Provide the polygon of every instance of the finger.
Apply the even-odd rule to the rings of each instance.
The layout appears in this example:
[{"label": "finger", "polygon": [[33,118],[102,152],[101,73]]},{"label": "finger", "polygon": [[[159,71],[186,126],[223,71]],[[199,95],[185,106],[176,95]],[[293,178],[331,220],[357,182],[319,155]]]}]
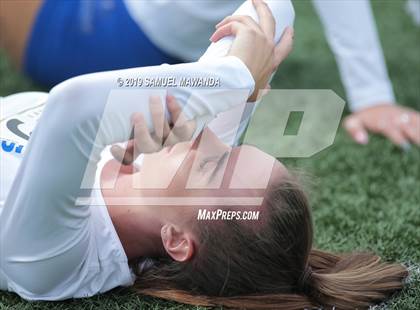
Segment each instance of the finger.
[{"label": "finger", "polygon": [[129,165],[133,163],[134,159],[134,142],[133,140],[129,140],[127,144],[126,148],[124,148],[118,145],[113,145],[110,150],[112,155],[118,161],[125,165]]},{"label": "finger", "polygon": [[183,124],[183,126],[179,127],[174,127],[168,136],[168,137],[165,142],[165,146],[168,146],[173,145],[180,142],[191,140],[195,131],[196,125],[196,124],[195,120],[190,120]]},{"label": "finger", "polygon": [[192,137],[195,130],[195,126],[196,124],[195,120],[191,120],[184,122],[182,125],[174,126],[171,132],[176,136],[178,140],[177,142],[185,141],[190,139]]},{"label": "finger", "polygon": [[418,145],[420,145],[420,114],[417,112],[406,112],[401,115],[400,119],[400,123],[404,134],[407,139]]},{"label": "finger", "polygon": [[229,23],[234,21],[239,22],[245,25],[247,25],[256,30],[260,29],[259,28],[259,26],[257,22],[249,16],[241,15],[235,15],[233,16],[229,16],[227,17],[218,24],[216,25],[216,29],[217,29]]},{"label": "finger", "polygon": [[257,14],[259,18],[259,24],[262,30],[266,35],[268,38],[273,39],[275,34],[275,20],[271,11],[267,4],[264,1],[260,0],[253,0],[253,4],[256,10]]},{"label": "finger", "polygon": [[420,128],[418,129],[409,126],[405,126],[402,128],[404,136],[410,141],[416,144],[416,145],[420,145]]},{"label": "finger", "polygon": [[132,119],[134,127],[134,159],[141,153],[149,153],[157,151],[159,149],[159,145],[153,140],[147,127],[145,119],[141,113],[134,113]]},{"label": "finger", "polygon": [[170,130],[169,120],[165,118],[163,130],[163,141],[167,138],[169,134],[171,129]]},{"label": "finger", "polygon": [[226,20],[232,16],[228,16],[226,17],[221,21],[217,24],[216,23],[215,28],[218,28],[223,25],[226,24]]},{"label": "finger", "polygon": [[399,126],[391,126],[393,127],[388,127],[382,132],[384,136],[388,138],[394,144],[400,147],[405,150],[409,149],[410,148],[410,144],[409,143],[405,137],[403,132]]},{"label": "finger", "polygon": [[276,67],[287,57],[292,50],[293,49],[294,29],[291,27],[287,27],[284,31],[280,41],[275,47],[274,52],[274,60]]},{"label": "finger", "polygon": [[165,142],[165,146],[172,145],[179,142],[189,140],[192,136],[195,130],[195,120],[188,120],[185,115],[182,111],[182,107],[179,105],[174,96],[168,95],[167,98],[167,103],[169,112],[174,125]]},{"label": "finger", "polygon": [[170,114],[173,126],[175,127],[179,127],[183,125],[187,120],[186,116],[185,115],[182,111],[182,109],[181,105],[177,102],[175,97],[171,95],[167,95],[167,102],[168,110]]},{"label": "finger", "polygon": [[227,36],[236,35],[241,28],[245,27],[246,26],[241,23],[236,21],[234,21],[222,26],[215,31],[210,38],[210,41],[215,42],[219,41],[222,38]]},{"label": "finger", "polygon": [[343,125],[345,129],[353,140],[357,143],[362,144],[364,145],[368,143],[368,134],[361,121],[358,117],[354,115],[350,115],[344,119],[344,121]]},{"label": "finger", "polygon": [[412,142],[418,145],[420,145],[420,119],[417,123],[417,124],[414,122],[413,121],[408,124],[405,124],[401,125],[402,129],[403,132],[405,137]]},{"label": "finger", "polygon": [[162,143],[164,136],[164,126],[165,120],[164,109],[161,102],[160,98],[157,96],[150,96],[149,101],[149,106],[151,114],[152,120],[152,121],[154,128],[155,139],[158,143],[162,144]]}]

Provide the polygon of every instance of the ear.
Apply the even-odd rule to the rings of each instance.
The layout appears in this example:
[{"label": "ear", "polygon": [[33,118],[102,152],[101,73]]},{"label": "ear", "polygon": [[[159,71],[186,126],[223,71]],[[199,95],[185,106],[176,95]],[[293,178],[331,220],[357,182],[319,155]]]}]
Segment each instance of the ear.
[{"label": "ear", "polygon": [[182,262],[187,261],[193,256],[194,252],[194,242],[192,234],[172,224],[165,224],[161,230],[161,236],[163,244],[166,251],[175,261]]}]

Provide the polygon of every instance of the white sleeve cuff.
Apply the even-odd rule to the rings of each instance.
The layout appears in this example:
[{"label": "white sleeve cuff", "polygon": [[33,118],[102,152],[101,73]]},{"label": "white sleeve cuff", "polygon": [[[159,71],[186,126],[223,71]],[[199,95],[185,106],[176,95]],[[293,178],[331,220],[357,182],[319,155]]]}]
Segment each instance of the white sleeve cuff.
[{"label": "white sleeve cuff", "polygon": [[228,71],[230,83],[235,84],[237,83],[237,87],[249,90],[249,96],[251,96],[254,91],[255,87],[255,83],[254,78],[248,68],[242,60],[238,57],[230,55],[231,56],[226,56],[214,58],[203,58],[198,61],[202,63],[208,62],[213,63],[216,61],[222,63],[228,63],[233,70]]},{"label": "white sleeve cuff", "polygon": [[349,104],[350,110],[354,112],[370,107],[380,104],[391,104],[395,103],[395,98],[392,87],[389,83],[383,83],[380,85],[372,86],[365,88],[359,88],[355,90],[353,94],[348,94]]}]

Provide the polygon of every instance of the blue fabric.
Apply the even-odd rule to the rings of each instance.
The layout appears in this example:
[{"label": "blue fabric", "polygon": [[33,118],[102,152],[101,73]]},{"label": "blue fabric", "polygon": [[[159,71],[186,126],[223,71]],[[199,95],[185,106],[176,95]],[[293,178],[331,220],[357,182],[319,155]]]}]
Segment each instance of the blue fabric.
[{"label": "blue fabric", "polygon": [[77,0],[67,1],[45,0],[40,9],[27,44],[24,62],[24,68],[27,74],[39,83],[50,86],[77,75],[94,72],[134,67],[158,65],[164,63],[174,64],[182,61],[167,54],[154,45],[130,16],[122,0],[111,0],[95,1]]}]

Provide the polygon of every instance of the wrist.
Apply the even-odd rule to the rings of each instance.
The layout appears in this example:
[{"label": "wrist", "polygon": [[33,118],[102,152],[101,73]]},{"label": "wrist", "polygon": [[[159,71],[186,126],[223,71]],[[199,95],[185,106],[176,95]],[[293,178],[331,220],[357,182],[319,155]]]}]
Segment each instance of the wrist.
[{"label": "wrist", "polygon": [[225,57],[230,57],[233,61],[237,62],[237,63],[240,68],[244,78],[246,79],[248,83],[249,95],[250,97],[254,96],[254,94],[257,90],[257,86],[255,76],[251,69],[241,57],[236,55],[228,55]]}]

